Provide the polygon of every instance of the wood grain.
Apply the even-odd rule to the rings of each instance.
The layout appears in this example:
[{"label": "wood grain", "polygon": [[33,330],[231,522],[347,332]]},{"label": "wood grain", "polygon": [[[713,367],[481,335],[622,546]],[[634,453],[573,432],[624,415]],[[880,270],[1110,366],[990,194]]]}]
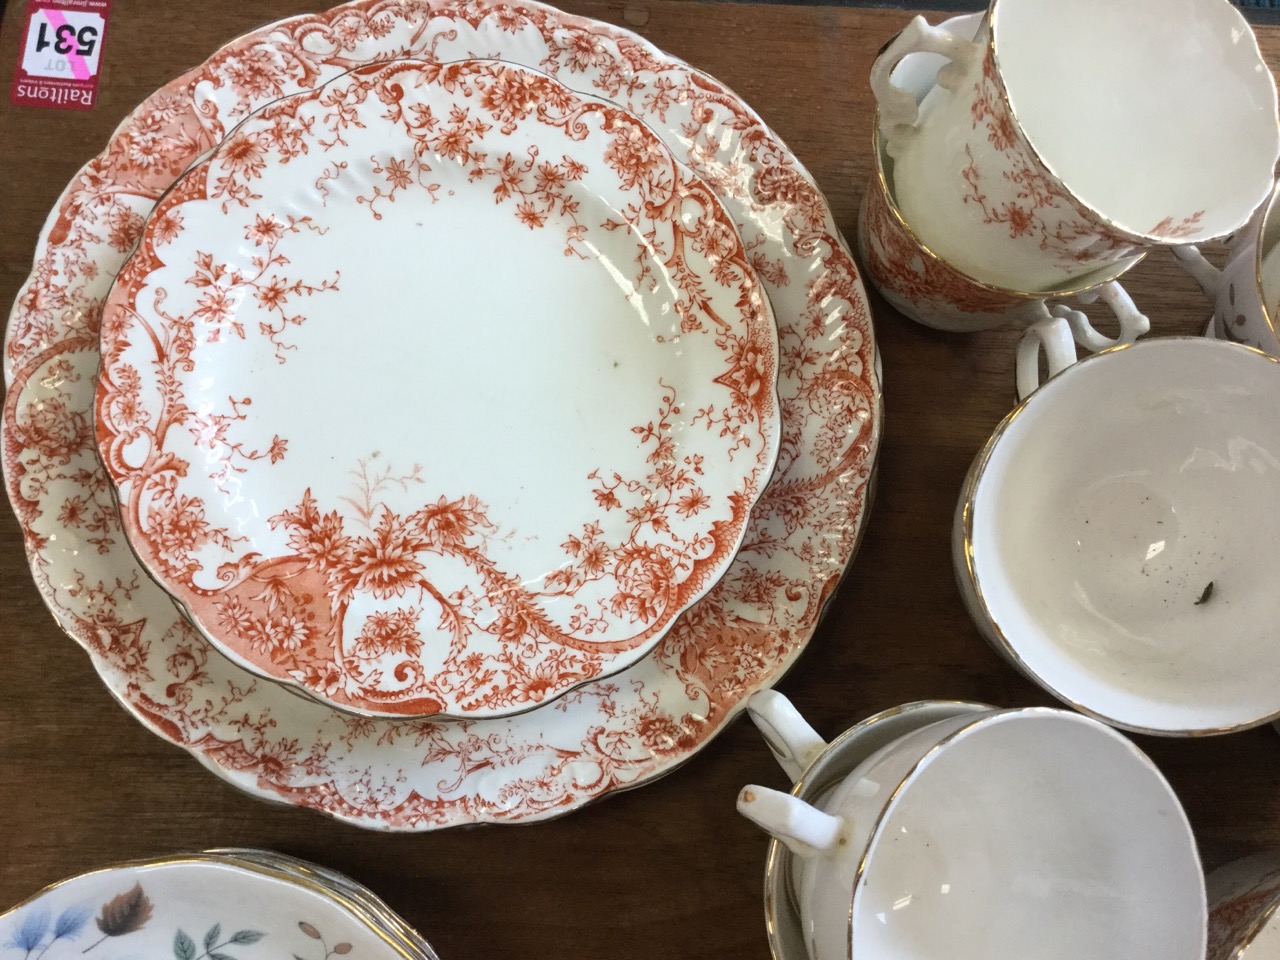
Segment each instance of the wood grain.
[{"label": "wood grain", "polygon": [[[785,781],[750,724],[738,722],[676,774],[550,823],[406,836],[369,834],[299,810],[267,805],[241,794],[130,719],[99,683],[86,657],[55,625],[33,587],[13,515],[3,509],[0,530],[0,907],[17,901],[50,881],[116,860],[221,845],[267,846],[328,864],[368,884],[425,934],[445,960],[503,957],[743,958],[768,956],[760,903],[764,837],[732,811],[737,788],[750,781],[782,786]],[[1013,333],[945,336],[907,322],[877,299],[874,319],[884,361],[887,416],[880,465],[880,487],[860,555],[805,657],[781,685],[820,731],[831,736],[869,712],[928,697],[971,698],[1006,706],[1053,702],[991,653],[961,608],[949,560],[949,529],[955,498],[968,463],[1012,402]],[[822,186],[847,237],[854,235],[856,207],[870,170],[868,69],[878,48],[910,18],[906,11],[687,3],[668,0],[571,0],[565,8],[629,27],[736,88],[784,138]],[[27,274],[38,229],[62,188],[136,102],[223,43],[271,18],[309,10],[308,0],[228,0],[198,5],[135,0],[113,10],[99,104],[89,113],[0,106],[0,303],[9,304]],[[1139,739],[1168,776],[1186,805],[1210,865],[1246,849],[1280,844],[1280,738],[1266,729],[1207,740]],[[1199,291],[1162,255],[1131,272],[1130,290],[1160,333],[1198,333],[1210,311]],[[0,32],[0,77],[12,76],[25,4],[13,3]],[[1280,65],[1280,27],[1259,29],[1272,66]]]}]

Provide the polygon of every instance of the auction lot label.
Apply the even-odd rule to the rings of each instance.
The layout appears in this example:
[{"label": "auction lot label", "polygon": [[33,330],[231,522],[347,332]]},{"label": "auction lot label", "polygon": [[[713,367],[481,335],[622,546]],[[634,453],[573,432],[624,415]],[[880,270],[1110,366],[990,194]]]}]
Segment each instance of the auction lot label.
[{"label": "auction lot label", "polygon": [[96,100],[99,68],[111,0],[29,0],[21,53],[11,93],[11,102],[18,105],[85,110],[91,109]]}]

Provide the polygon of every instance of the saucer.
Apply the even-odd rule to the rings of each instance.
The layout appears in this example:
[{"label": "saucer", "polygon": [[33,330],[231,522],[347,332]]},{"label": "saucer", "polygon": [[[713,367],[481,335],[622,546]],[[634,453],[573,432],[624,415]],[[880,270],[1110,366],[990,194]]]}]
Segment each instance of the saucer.
[{"label": "saucer", "polygon": [[366,887],[346,875],[324,866],[274,851],[254,848],[227,848],[206,851],[204,855],[227,861],[235,861],[327,888],[331,896],[343,902],[348,910],[366,920],[370,925],[381,929],[394,939],[404,944],[423,960],[439,960],[433,949],[420,934]]},{"label": "saucer", "polygon": [[328,960],[335,955],[402,960],[435,960],[435,953],[418,937],[418,943],[394,933],[328,883],[272,865],[210,854],[186,854],[119,864],[77,876],[52,885],[0,915],[0,942],[7,948],[55,960],[78,960],[86,955],[174,956],[178,960],[251,960],[289,956],[299,960]]}]

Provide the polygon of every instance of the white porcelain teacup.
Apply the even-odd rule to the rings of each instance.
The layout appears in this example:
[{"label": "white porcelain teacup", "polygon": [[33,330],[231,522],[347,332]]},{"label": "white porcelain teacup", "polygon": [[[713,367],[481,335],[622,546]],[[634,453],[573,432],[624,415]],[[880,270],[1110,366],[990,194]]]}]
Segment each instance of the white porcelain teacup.
[{"label": "white porcelain teacup", "polygon": [[[1265,723],[1280,714],[1280,648],[1274,632],[1280,616],[1276,555],[1280,526],[1280,361],[1247,347],[1198,337],[1155,338],[1077,360],[1067,321],[1056,319],[1027,329],[1017,356],[1020,404],[996,429],[969,471],[956,512],[952,547],[957,580],[970,613],[991,644],[1030,677],[1075,708],[1130,730],[1177,735],[1220,733]],[[1050,379],[1037,389],[1040,348],[1047,352]]]},{"label": "white porcelain teacup", "polygon": [[955,332],[971,332],[1013,325],[1026,325],[1050,318],[1052,309],[1046,299],[1073,299],[1082,304],[1104,301],[1119,322],[1119,336],[1111,340],[1095,331],[1084,313],[1076,311],[1083,334],[1082,344],[1095,351],[1114,344],[1131,342],[1149,330],[1149,318],[1139,310],[1117,279],[1142,259],[1142,254],[1084,277],[1060,289],[1041,293],[1001,289],[963,274],[923,244],[912,230],[898,208],[891,189],[892,161],[883,155],[878,131],[873,133],[873,152],[878,159],[860,209],[857,239],[859,255],[867,276],[882,296],[904,316],[931,328]]},{"label": "white porcelain teacup", "polygon": [[[898,202],[908,222],[928,246],[967,274],[1007,289],[1048,290],[1157,244],[1196,243],[1237,230],[1267,195],[1280,146],[1275,85],[1246,22],[1227,0],[992,0],[975,42],[963,40],[916,18],[873,66],[872,83],[895,172]],[[943,55],[953,61],[939,73],[939,85],[918,108],[910,93],[895,87],[890,76],[899,58],[922,49]]]},{"label": "white porcelain teacup", "polygon": [[1210,905],[1207,960],[1280,960],[1280,854],[1268,851],[1228,864],[1210,873],[1207,879],[1207,889]]},{"label": "white porcelain teacup", "polygon": [[[1194,960],[1203,958],[1206,916],[1204,882],[1192,833],[1177,798],[1151,761],[1115,730],[1078,714],[1048,707],[970,712],[927,725],[880,748],[813,806],[791,794],[753,785],[739,792],[738,810],[780,840],[798,857],[793,874],[810,960],[982,960],[1035,957],[1039,960],[1131,960],[1135,957]],[[775,703],[749,707],[772,744],[803,726],[797,743],[783,749],[784,756],[802,759],[819,739],[801,720],[778,723]]]},{"label": "white porcelain teacup", "polygon": [[[1115,342],[1094,336],[1090,348],[1096,350],[1116,342],[1130,342],[1150,329],[1148,320],[1137,308],[1116,279],[1143,259],[1141,254],[1107,267],[1046,293],[1002,289],[964,274],[922,243],[898,208],[893,185],[894,161],[886,154],[877,119],[873,124],[873,156],[876,163],[860,209],[857,238],[859,254],[867,275],[885,299],[907,317],[932,328],[964,333],[1010,325],[1026,325],[1051,316],[1046,297],[1058,299],[1072,297],[1086,304],[1101,298],[1119,319],[1121,334]],[[894,86],[922,100],[935,85],[939,70],[947,60],[930,52],[904,55],[891,73]],[[983,21],[981,14],[970,14],[945,20],[938,29],[962,37],[972,37]]]},{"label": "white porcelain teacup", "polygon": [[1280,184],[1276,185],[1268,202],[1260,207],[1248,226],[1237,233],[1230,244],[1227,264],[1221,271],[1212,266],[1194,246],[1175,247],[1173,251],[1178,260],[1198,282],[1214,305],[1213,320],[1207,334],[1216,338],[1246,344],[1280,357],[1280,212]]}]

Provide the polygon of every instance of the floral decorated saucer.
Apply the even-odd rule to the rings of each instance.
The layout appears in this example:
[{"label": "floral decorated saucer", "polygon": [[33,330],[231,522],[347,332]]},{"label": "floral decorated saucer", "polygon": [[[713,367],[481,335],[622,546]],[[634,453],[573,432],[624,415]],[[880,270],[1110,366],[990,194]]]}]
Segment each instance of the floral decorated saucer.
[{"label": "floral decorated saucer", "polygon": [[402,62],[358,68],[314,91],[279,100],[243,122],[157,204],[104,309],[96,423],[100,453],[118,492],[126,533],[153,577],[181,603],[193,623],[238,664],[344,709],[369,716],[494,716],[518,712],[640,660],[730,566],[778,454],[777,328],[734,225],[711,192],[636,118],[614,104],[576,94],[544,74],[496,61]]},{"label": "floral decorated saucer", "polygon": [[324,887],[329,895],[344,903],[348,910],[385,931],[390,936],[407,944],[409,950],[427,960],[438,960],[433,949],[420,934],[369,889],[351,878],[330,868],[274,851],[255,848],[227,848],[206,851],[203,855],[229,862],[242,862],[255,868],[284,874],[286,878],[297,878],[307,883]]},{"label": "floral decorated saucer", "polygon": [[302,873],[206,853],[127,863],[61,881],[0,916],[0,960],[94,960],[94,956],[142,956],[180,960],[274,960],[281,957],[309,960],[436,960],[435,952],[417,937],[424,950],[405,937],[394,935],[355,906],[343,893]]}]

